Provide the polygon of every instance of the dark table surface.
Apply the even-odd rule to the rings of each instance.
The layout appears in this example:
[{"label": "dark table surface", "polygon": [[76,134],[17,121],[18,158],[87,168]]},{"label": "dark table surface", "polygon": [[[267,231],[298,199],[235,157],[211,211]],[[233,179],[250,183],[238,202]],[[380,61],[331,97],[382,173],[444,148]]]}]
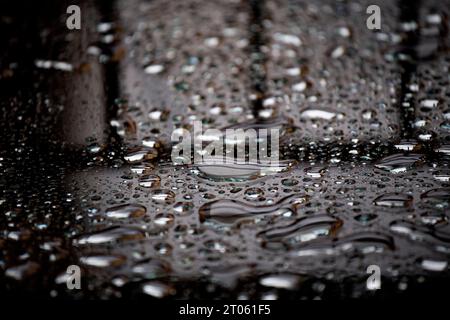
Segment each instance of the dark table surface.
[{"label": "dark table surface", "polygon": [[[108,298],[141,296],[187,298],[242,298],[275,299],[437,295],[449,282],[450,229],[448,207],[450,203],[450,150],[449,1],[374,1],[288,0],[80,1],[82,30],[67,30],[67,1],[16,1],[0,5],[0,133],[0,290],[3,294],[79,298]],[[197,119],[207,128],[281,128],[280,169],[270,174],[250,165],[173,165],[170,136],[176,128],[190,129]],[[68,265],[80,265],[82,272],[82,290],[69,290],[66,285]],[[368,30],[366,8],[374,3],[381,8],[381,30]],[[366,289],[367,269],[372,264],[381,269],[381,290],[370,291]]]}]

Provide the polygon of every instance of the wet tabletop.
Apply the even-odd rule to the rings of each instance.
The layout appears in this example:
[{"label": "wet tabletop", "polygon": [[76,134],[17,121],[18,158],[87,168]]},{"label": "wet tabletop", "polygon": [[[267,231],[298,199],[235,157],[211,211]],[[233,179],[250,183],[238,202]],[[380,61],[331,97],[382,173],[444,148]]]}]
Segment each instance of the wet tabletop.
[{"label": "wet tabletop", "polygon": [[[21,0],[0,5],[0,35],[4,49],[0,51],[0,290],[2,294],[73,298],[223,298],[258,299],[364,297],[435,294],[449,283],[450,228],[449,221],[450,188],[449,29],[450,2],[291,0],[80,1],[82,30],[66,29],[66,1],[44,1],[43,5]],[[186,155],[173,159],[172,133],[192,130],[198,120],[206,128],[224,132],[228,129],[278,129],[280,133],[280,163],[275,169],[256,163],[186,163]],[[381,8],[381,30],[368,30],[366,8],[374,3]],[[66,269],[73,264],[82,269],[81,290],[68,290]],[[367,268],[373,264],[381,269],[381,290],[366,290]]]}]

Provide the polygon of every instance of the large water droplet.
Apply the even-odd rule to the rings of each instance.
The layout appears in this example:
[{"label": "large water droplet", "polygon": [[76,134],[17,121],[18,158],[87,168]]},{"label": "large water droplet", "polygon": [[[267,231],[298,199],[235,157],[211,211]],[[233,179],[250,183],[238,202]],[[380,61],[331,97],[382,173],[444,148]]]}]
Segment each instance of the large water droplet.
[{"label": "large water droplet", "polygon": [[288,216],[295,215],[297,208],[308,200],[308,196],[291,195],[272,205],[255,206],[236,200],[231,200],[225,199],[213,201],[202,206],[199,210],[200,221],[214,220],[226,224],[232,224],[243,219],[254,219],[260,216],[270,215],[271,216]]},{"label": "large water droplet", "polygon": [[119,219],[134,218],[138,218],[144,216],[146,213],[146,209],[144,206],[137,204],[123,204],[125,205],[121,205],[113,207],[112,207],[106,210],[106,216],[110,218]]},{"label": "large water droplet", "polygon": [[106,229],[80,236],[79,238],[74,241],[75,245],[82,245],[101,244],[119,241],[132,240],[139,240],[145,237],[144,233],[138,229],[126,227],[111,227]]},{"label": "large water droplet", "polygon": [[410,195],[398,193],[388,193],[378,197],[374,200],[374,204],[378,206],[391,207],[409,207],[411,206],[413,201],[413,197]]},{"label": "large water droplet", "polygon": [[384,158],[374,166],[383,170],[388,171],[392,173],[400,173],[405,172],[419,162],[423,157],[422,155],[418,154],[395,154]]}]

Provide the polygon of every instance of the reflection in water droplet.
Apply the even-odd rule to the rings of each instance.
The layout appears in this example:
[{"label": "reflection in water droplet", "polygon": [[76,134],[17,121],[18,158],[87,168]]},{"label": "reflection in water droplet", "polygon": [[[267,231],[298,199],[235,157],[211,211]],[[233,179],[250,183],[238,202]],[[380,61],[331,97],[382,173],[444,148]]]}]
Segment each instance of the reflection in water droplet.
[{"label": "reflection in water droplet", "polygon": [[421,147],[421,145],[415,140],[401,140],[400,142],[394,145],[397,150],[406,151],[416,151],[420,149]]},{"label": "reflection in water droplet", "polygon": [[147,279],[153,279],[163,277],[168,275],[171,271],[171,266],[166,262],[160,260],[152,259],[146,259],[148,260],[141,261],[136,264],[132,267],[132,272],[136,275],[142,278]]},{"label": "reflection in water droplet", "polygon": [[175,212],[180,215],[186,215],[191,213],[194,207],[192,203],[188,202],[177,202],[173,207]]},{"label": "reflection in water droplet", "polygon": [[444,214],[435,213],[431,213],[429,214],[423,214],[420,219],[421,222],[426,225],[433,226],[439,226],[444,225],[448,223],[448,219],[446,215]]},{"label": "reflection in water droplet", "polygon": [[436,250],[442,252],[446,253],[450,253],[450,248],[448,245],[450,242],[450,233],[437,229],[426,226],[422,226],[414,224],[410,222],[401,220],[396,220],[398,221],[393,221],[390,225],[390,230],[395,233],[407,236],[412,240],[415,241],[427,243],[433,245]]},{"label": "reflection in water droplet", "polygon": [[247,219],[256,218],[261,215],[280,216],[290,216],[295,215],[298,206],[304,203],[308,200],[307,196],[292,195],[282,199],[274,205],[255,206],[236,200],[221,199],[203,205],[199,210],[200,221],[204,222],[208,220],[212,220],[227,224],[232,224],[241,220],[242,219]]},{"label": "reflection in water droplet", "polygon": [[155,298],[162,298],[175,294],[175,289],[171,286],[163,283],[159,281],[148,281],[150,282],[146,282],[143,286],[142,289],[144,293],[151,296]]},{"label": "reflection in water droplet", "polygon": [[413,201],[413,197],[410,195],[398,193],[388,193],[378,197],[374,200],[374,204],[378,206],[391,207],[411,207]]},{"label": "reflection in water droplet", "polygon": [[440,147],[435,149],[435,152],[440,153],[446,156],[450,155],[450,145],[441,145]]},{"label": "reflection in water droplet", "polygon": [[298,184],[298,180],[290,178],[286,178],[288,179],[284,179],[281,181],[282,185],[287,186],[285,187],[290,187],[294,186]]},{"label": "reflection in water droplet", "polygon": [[164,70],[164,66],[160,65],[150,65],[146,67],[145,66],[144,72],[148,74],[156,74],[160,73]]},{"label": "reflection in water droplet", "polygon": [[302,111],[300,115],[301,120],[302,119],[309,120],[325,120],[329,121],[334,119],[337,116],[336,113],[324,110],[316,109],[305,109],[307,110]]},{"label": "reflection in water droplet", "polygon": [[371,221],[375,220],[378,216],[379,215],[373,214],[360,214],[355,217],[355,220],[363,224],[367,224]]},{"label": "reflection in water droplet", "polygon": [[141,149],[135,149],[129,152],[128,152],[126,156],[124,156],[124,160],[129,163],[137,163],[141,162],[145,160],[150,160],[155,158],[159,155],[156,149],[148,148],[143,148]]},{"label": "reflection in water droplet", "polygon": [[433,176],[436,180],[443,182],[449,182],[450,180],[450,170],[440,170],[436,172],[435,172]]},{"label": "reflection in water droplet", "polygon": [[315,216],[308,216],[302,217],[284,226],[279,226],[267,229],[259,233],[257,236],[263,240],[263,246],[266,246],[268,242],[283,242],[287,244],[310,241],[322,237],[333,236],[341,227],[343,223],[342,220],[326,215],[317,215]]},{"label": "reflection in water droplet", "polygon": [[111,256],[100,255],[96,256],[85,256],[80,258],[80,262],[85,265],[93,267],[97,267],[101,268],[106,267],[116,267],[122,265],[126,260],[127,259],[123,256]]},{"label": "reflection in water droplet", "polygon": [[299,257],[323,255],[338,255],[342,253],[356,251],[363,254],[376,253],[380,253],[386,250],[394,250],[395,247],[393,238],[391,236],[377,232],[360,232],[358,233],[352,234],[336,240],[331,240],[327,238],[324,238],[316,242],[301,243],[296,246],[297,250],[292,251],[291,255],[295,257]]},{"label": "reflection in water droplet", "polygon": [[439,102],[439,101],[435,99],[425,99],[427,100],[422,100],[420,103],[421,107],[428,109],[436,108]]},{"label": "reflection in water droplet", "polygon": [[264,276],[260,278],[259,283],[264,286],[269,287],[280,289],[294,290],[295,289],[299,286],[301,278],[299,276],[290,274],[273,274],[275,275],[270,275]]},{"label": "reflection in water droplet", "polygon": [[154,190],[151,196],[154,202],[164,204],[170,204],[174,201],[176,196],[174,192],[169,190],[159,189],[158,190]]},{"label": "reflection in water droplet", "polygon": [[169,226],[173,224],[174,222],[175,217],[171,214],[165,214],[161,213],[157,215],[156,214],[154,221],[155,224],[161,227]]},{"label": "reflection in water droplet", "polygon": [[147,163],[143,164],[136,164],[131,167],[130,170],[134,173],[139,174],[137,175],[148,173],[154,169],[155,168],[151,165]]},{"label": "reflection in water droplet", "polygon": [[423,157],[422,155],[418,154],[406,154],[408,155],[400,154],[395,154],[384,158],[374,166],[383,170],[388,171],[392,173],[400,173],[405,172],[419,162]]},{"label": "reflection in water droplet", "polygon": [[5,276],[19,281],[27,278],[31,276],[37,272],[40,268],[39,264],[35,262],[29,261],[19,265],[7,268],[4,274]]},{"label": "reflection in water droplet", "polygon": [[123,204],[125,205],[121,205],[113,207],[112,207],[106,210],[106,216],[110,218],[119,219],[134,218],[138,218],[144,216],[146,212],[146,208],[144,206],[137,204]]},{"label": "reflection in water droplet", "polygon": [[75,240],[75,245],[82,245],[101,244],[119,241],[132,240],[139,240],[145,237],[144,233],[138,229],[126,227],[111,227],[106,229],[80,236],[79,238]]},{"label": "reflection in water droplet", "polygon": [[440,261],[434,260],[425,259],[421,260],[421,267],[426,270],[431,271],[440,272],[446,270],[448,266],[448,262],[446,261]]},{"label": "reflection in water droplet", "polygon": [[160,148],[161,146],[161,142],[156,139],[152,137],[144,137],[142,140],[142,144],[144,147],[151,148]]},{"label": "reflection in water droplet", "polygon": [[245,199],[249,201],[263,201],[265,200],[264,195],[264,191],[260,188],[250,188],[245,190],[244,195]]},{"label": "reflection in water droplet", "polygon": [[161,179],[159,176],[151,174],[145,174],[139,178],[139,184],[141,187],[148,188],[152,188],[159,187],[160,185]]},{"label": "reflection in water droplet", "polygon": [[306,168],[305,171],[306,173],[309,177],[317,179],[322,177],[326,170],[326,168],[321,166],[312,166],[314,167]]},{"label": "reflection in water droplet", "polygon": [[294,163],[293,161],[279,161],[278,166],[274,166],[252,163],[241,163],[243,164],[236,163],[212,164],[201,164],[191,169],[191,172],[198,177],[212,181],[221,182],[241,182],[258,179],[262,177],[280,172],[285,172],[290,171]]},{"label": "reflection in water droplet", "polygon": [[438,189],[433,189],[426,192],[421,195],[421,200],[425,203],[430,204],[438,208],[445,208],[449,206],[450,200],[450,188],[436,188]]}]

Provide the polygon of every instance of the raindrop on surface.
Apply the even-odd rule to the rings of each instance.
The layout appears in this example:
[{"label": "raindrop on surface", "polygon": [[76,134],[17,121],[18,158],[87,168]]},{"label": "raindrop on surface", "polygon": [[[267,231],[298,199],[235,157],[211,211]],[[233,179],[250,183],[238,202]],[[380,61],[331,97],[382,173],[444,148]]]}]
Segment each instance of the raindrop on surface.
[{"label": "raindrop on surface", "polygon": [[336,113],[324,110],[316,109],[307,109],[303,111],[302,111],[300,115],[300,118],[308,120],[325,120],[329,121],[334,119],[337,116]]},{"label": "raindrop on surface", "polygon": [[400,142],[394,145],[397,150],[406,151],[414,151],[419,150],[421,146],[420,145],[416,140],[401,140]]},{"label": "raindrop on surface", "polygon": [[199,211],[200,221],[204,222],[208,220],[213,220],[225,224],[233,224],[241,220],[254,219],[260,216],[289,216],[294,215],[298,207],[308,201],[308,196],[291,195],[282,199],[276,203],[271,205],[266,205],[260,206],[250,205],[241,201],[237,200],[222,199],[207,203],[200,207]]},{"label": "raindrop on surface", "polygon": [[430,109],[437,107],[439,101],[435,99],[425,99],[427,100],[422,100],[420,103],[421,107],[425,108]]},{"label": "raindrop on surface", "polygon": [[439,272],[446,270],[448,266],[448,262],[446,261],[441,261],[426,259],[422,259],[421,262],[421,267],[426,270],[430,271]]},{"label": "raindrop on surface", "polygon": [[274,40],[284,44],[296,46],[298,47],[299,46],[302,44],[301,40],[297,36],[288,34],[279,33],[275,33],[273,36]]},{"label": "raindrop on surface", "polygon": [[250,188],[246,190],[245,191],[244,196],[246,200],[253,201],[262,201],[265,199],[264,196],[264,191],[260,188]]},{"label": "raindrop on surface", "polygon": [[413,197],[409,195],[398,193],[388,193],[378,197],[374,200],[374,204],[378,206],[389,207],[393,208],[398,207],[396,208],[405,207],[412,207]]},{"label": "raindrop on surface", "polygon": [[167,263],[163,261],[154,259],[146,259],[148,260],[141,261],[137,263],[132,267],[132,271],[134,274],[146,279],[153,279],[163,277],[168,275],[171,271],[171,266]]},{"label": "raindrop on surface", "polygon": [[421,195],[421,200],[426,203],[433,205],[439,208],[445,208],[449,206],[450,200],[450,188],[435,188],[437,189],[433,189],[426,192]]},{"label": "raindrop on surface", "polygon": [[267,242],[285,242],[286,244],[290,244],[298,242],[306,242],[322,237],[332,236],[342,227],[343,221],[339,219],[326,215],[319,215],[315,216],[308,216],[300,218],[286,225],[270,228],[259,233],[258,237],[265,241],[261,244],[266,247]]},{"label": "raindrop on surface", "polygon": [[93,267],[103,268],[108,267],[116,267],[122,265],[126,260],[127,259],[123,256],[98,255],[94,256],[85,256],[80,258],[80,262],[85,265]]},{"label": "raindrop on surface", "polygon": [[355,217],[355,220],[363,224],[367,224],[371,221],[375,220],[378,216],[379,215],[373,214],[360,214]]},{"label": "raindrop on surface", "polygon": [[270,275],[264,276],[260,278],[259,283],[264,286],[269,287],[280,289],[294,290],[295,289],[299,286],[301,278],[300,277],[296,275],[286,274],[276,274],[274,275]]},{"label": "raindrop on surface", "polygon": [[84,245],[101,244],[115,242],[119,241],[134,240],[139,240],[145,237],[144,233],[138,229],[126,227],[111,227],[109,228],[81,236],[75,240],[75,245]]},{"label": "raindrop on surface", "polygon": [[148,174],[144,174],[146,175],[142,175],[139,179],[139,184],[141,187],[148,188],[155,188],[160,186],[161,179],[158,175]]},{"label": "raindrop on surface", "polygon": [[144,72],[148,74],[157,74],[161,73],[164,69],[164,66],[162,65],[150,65],[146,67],[145,66]]},{"label": "raindrop on surface", "polygon": [[157,157],[158,153],[156,149],[148,148],[141,148],[143,149],[137,148],[139,149],[132,150],[124,156],[124,160],[129,163],[132,164],[141,162],[145,160],[151,160]]},{"label": "raindrop on surface", "polygon": [[174,192],[169,190],[159,189],[155,190],[154,190],[151,196],[151,197],[154,202],[164,204],[169,204],[174,202],[176,196]]},{"label": "raindrop on surface", "polygon": [[137,204],[123,204],[125,205],[121,205],[109,208],[106,211],[106,216],[109,218],[119,219],[134,218],[138,218],[144,216],[146,213],[146,209],[144,206]]},{"label": "raindrop on surface", "polygon": [[163,298],[175,294],[175,289],[171,286],[156,280],[154,281],[150,281],[145,283],[142,287],[142,291],[146,294],[155,298]]},{"label": "raindrop on surface", "polygon": [[397,173],[401,173],[405,172],[416,164],[423,159],[423,155],[417,154],[395,154],[386,157],[380,160],[374,167],[396,174]]},{"label": "raindrop on surface", "polygon": [[27,278],[37,273],[40,268],[39,264],[35,262],[30,261],[23,264],[7,268],[5,271],[5,276],[19,281]]},{"label": "raindrop on surface", "polygon": [[161,214],[157,214],[154,219],[154,223],[158,226],[163,227],[171,226],[174,222],[175,218],[172,214],[168,214],[160,213]]},{"label": "raindrop on surface", "polygon": [[173,207],[175,212],[180,215],[186,215],[191,213],[194,207],[192,203],[188,202],[177,202]]}]

